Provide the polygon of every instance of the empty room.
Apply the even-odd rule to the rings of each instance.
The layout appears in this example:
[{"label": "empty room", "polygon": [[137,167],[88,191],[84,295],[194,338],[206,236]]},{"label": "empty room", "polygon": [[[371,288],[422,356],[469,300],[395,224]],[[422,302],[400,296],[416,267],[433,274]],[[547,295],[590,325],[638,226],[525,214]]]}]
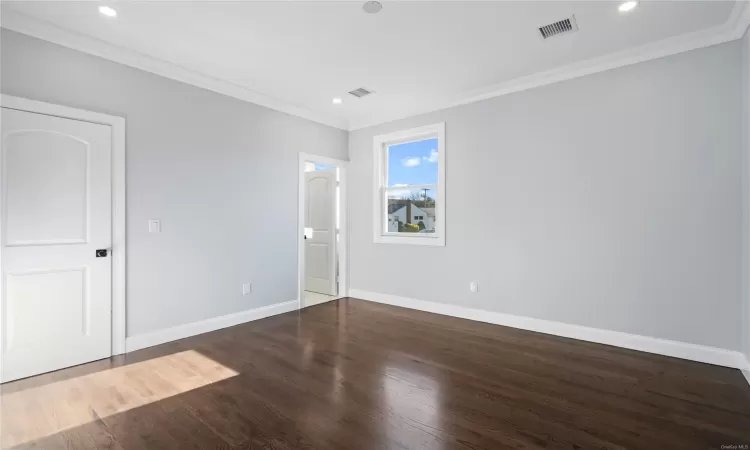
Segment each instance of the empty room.
[{"label": "empty room", "polygon": [[1,1],[0,13],[0,449],[272,449],[276,450],[749,449],[750,438],[750,1],[628,1],[286,1]]}]

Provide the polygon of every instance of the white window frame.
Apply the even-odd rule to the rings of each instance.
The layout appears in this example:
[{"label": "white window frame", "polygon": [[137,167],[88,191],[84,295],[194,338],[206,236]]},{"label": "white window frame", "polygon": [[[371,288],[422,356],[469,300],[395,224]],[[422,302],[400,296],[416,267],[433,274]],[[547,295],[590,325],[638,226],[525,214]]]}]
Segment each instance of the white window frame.
[{"label": "white window frame", "polygon": [[[417,245],[445,246],[446,203],[445,198],[445,175],[446,171],[445,160],[446,156],[445,123],[439,123],[421,127],[375,136],[373,140],[374,183],[373,190],[373,227],[375,243]],[[438,138],[438,183],[435,187],[436,195],[435,216],[435,233],[420,233],[388,232],[388,222],[386,189],[387,171],[387,150],[389,146],[428,139]],[[408,185],[409,189],[432,188],[434,185]]]}]

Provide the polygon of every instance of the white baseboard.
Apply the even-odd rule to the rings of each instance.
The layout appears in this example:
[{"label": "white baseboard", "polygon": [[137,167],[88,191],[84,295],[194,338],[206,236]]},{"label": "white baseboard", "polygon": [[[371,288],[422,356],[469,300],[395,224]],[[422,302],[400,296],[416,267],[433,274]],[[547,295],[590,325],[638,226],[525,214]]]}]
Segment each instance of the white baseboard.
[{"label": "white baseboard", "polygon": [[619,332],[546,320],[500,313],[414,299],[387,294],[375,293],[357,289],[350,289],[350,296],[355,298],[434,313],[543,333],[641,351],[728,367],[748,370],[747,361],[742,353],[730,350]]},{"label": "white baseboard", "polygon": [[286,302],[226,315],[186,324],[126,338],[126,353],[149,347],[221,329],[291,311],[297,310],[300,303],[296,300]]},{"label": "white baseboard", "polygon": [[750,383],[750,356],[744,356],[744,367],[741,367],[741,371],[748,383],[749,385]]}]

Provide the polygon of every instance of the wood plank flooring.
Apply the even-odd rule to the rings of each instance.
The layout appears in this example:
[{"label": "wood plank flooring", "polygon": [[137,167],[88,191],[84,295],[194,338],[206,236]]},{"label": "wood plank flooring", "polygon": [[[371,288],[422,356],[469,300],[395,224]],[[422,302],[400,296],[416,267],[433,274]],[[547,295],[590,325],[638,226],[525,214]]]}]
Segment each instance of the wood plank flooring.
[{"label": "wood plank flooring", "polygon": [[344,299],[101,361],[3,385],[0,397],[0,442],[3,448],[146,449],[317,449],[326,450],[410,449],[720,449],[750,445],[750,387],[738,370],[730,369],[351,299]]}]

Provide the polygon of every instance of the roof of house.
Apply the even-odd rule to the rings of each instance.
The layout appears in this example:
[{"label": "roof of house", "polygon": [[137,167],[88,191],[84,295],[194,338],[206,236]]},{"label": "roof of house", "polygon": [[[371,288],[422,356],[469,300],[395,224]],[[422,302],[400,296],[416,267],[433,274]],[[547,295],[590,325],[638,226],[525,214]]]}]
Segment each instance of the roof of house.
[{"label": "roof of house", "polygon": [[406,206],[405,204],[393,203],[389,203],[388,206],[388,214],[392,214],[396,212]]},{"label": "roof of house", "polygon": [[[388,205],[388,214],[392,214],[400,210],[405,207],[407,202],[399,203],[391,201]],[[422,207],[415,205],[417,204],[412,203],[412,207],[422,211],[428,216],[435,217],[435,207]]]}]

